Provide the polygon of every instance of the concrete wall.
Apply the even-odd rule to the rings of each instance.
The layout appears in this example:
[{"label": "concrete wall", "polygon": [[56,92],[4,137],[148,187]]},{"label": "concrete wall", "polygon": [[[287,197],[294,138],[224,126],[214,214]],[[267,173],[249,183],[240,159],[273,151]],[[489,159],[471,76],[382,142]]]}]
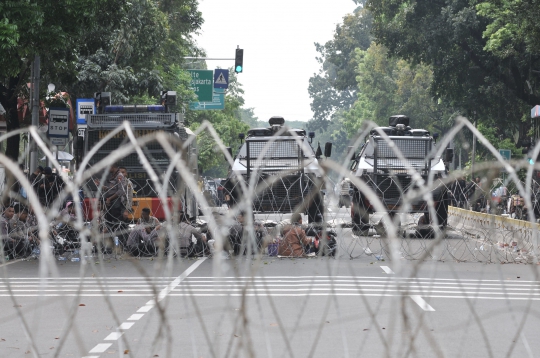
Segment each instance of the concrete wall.
[{"label": "concrete wall", "polygon": [[470,211],[450,206],[449,211],[448,225],[455,230],[467,234],[477,240],[483,241],[488,245],[492,245],[501,249],[508,249],[517,252],[525,253],[534,255],[539,253],[539,241],[540,225],[526,221],[518,220],[507,217]]}]

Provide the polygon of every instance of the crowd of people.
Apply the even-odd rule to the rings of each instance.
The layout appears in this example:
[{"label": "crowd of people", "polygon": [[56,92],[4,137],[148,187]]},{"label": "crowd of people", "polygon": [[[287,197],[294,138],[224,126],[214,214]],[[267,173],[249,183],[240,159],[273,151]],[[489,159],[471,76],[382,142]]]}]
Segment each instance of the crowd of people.
[{"label": "crowd of people", "polygon": [[[172,253],[179,256],[194,256],[209,255],[214,242],[212,230],[203,231],[191,223],[191,218],[182,211],[176,212],[170,225],[157,219],[148,207],[142,208],[138,219],[134,220],[133,204],[134,186],[128,177],[127,169],[113,163],[110,168],[105,180],[93,179],[93,183],[100,194],[95,206],[92,210],[91,220],[77,223],[77,204],[71,195],[65,195],[66,184],[60,175],[56,174],[50,167],[38,167],[28,178],[42,207],[48,212],[53,209],[58,212],[49,224],[49,239],[56,255],[78,252],[83,241],[90,243],[94,252],[112,253],[116,245],[132,256],[157,255],[161,249],[166,254]],[[40,241],[38,220],[28,201],[28,192],[23,187],[15,185],[13,191],[19,195],[6,207],[0,217],[1,234],[4,251],[4,258],[23,258],[40,252]],[[234,219],[234,223],[228,227],[223,249],[234,255],[244,255],[248,253],[260,253],[265,249],[268,232],[263,225],[252,218],[253,225],[247,226],[246,213],[241,211]],[[308,238],[302,226],[302,218],[300,214],[293,214],[290,224],[281,228],[282,238],[279,245],[279,254],[284,256],[299,257],[318,252],[319,248],[319,238]],[[217,215],[218,221],[223,219]],[[83,213],[85,217],[90,213]]]},{"label": "crowd of people", "polygon": [[[61,255],[67,252],[78,252],[83,241],[90,243],[93,251],[112,252],[115,246],[119,246],[133,256],[154,255],[158,253],[159,249],[172,250],[180,255],[198,255],[207,254],[206,236],[191,224],[188,217],[181,211],[175,213],[178,221],[176,225],[169,225],[169,230],[164,229],[166,223],[161,222],[151,214],[150,208],[142,208],[139,220],[134,220],[133,204],[134,186],[127,176],[127,170],[117,164],[112,164],[103,183],[98,179],[92,179],[98,194],[97,206],[83,213],[84,218],[82,224],[77,225],[77,208],[72,196],[66,194],[66,184],[60,175],[56,174],[50,167],[39,167],[27,177],[33,187],[27,190],[17,182],[12,188],[11,202],[5,205],[0,217],[1,235],[5,258],[21,258],[40,254],[40,246],[38,221],[28,201],[28,190],[34,190],[42,207],[48,213],[57,211],[57,215],[49,222],[49,239],[56,255]],[[92,218],[88,223],[85,219],[90,213]],[[90,209],[82,205],[82,190],[81,194],[81,208]],[[178,245],[170,237],[175,238]]]},{"label": "crowd of people", "polygon": [[[66,182],[49,167],[38,167],[28,178],[41,206],[46,209],[53,208],[58,212],[50,223],[49,237],[57,255],[81,246],[81,239],[92,244],[93,251],[111,252],[117,245],[132,256],[157,255],[161,250],[167,254],[172,253],[179,256],[191,256],[210,255],[214,241],[212,230],[203,232],[192,224],[189,216],[181,210],[172,214],[174,219],[168,224],[157,219],[148,207],[142,208],[139,219],[135,220],[133,210],[134,184],[130,181],[126,168],[113,163],[104,181],[94,178],[93,182],[99,195],[92,210],[92,220],[77,224],[77,208],[73,196],[65,194]],[[39,252],[40,246],[39,225],[33,209],[29,204],[27,190],[16,183],[13,190],[18,194],[9,205],[5,205],[0,220],[0,234],[3,241],[4,257],[25,257]],[[453,206],[487,213],[505,213],[519,219],[527,219],[528,211],[523,197],[518,194],[509,195],[507,188],[502,185],[494,191],[487,190],[479,176],[468,182],[462,177],[454,181],[450,188],[449,194]],[[290,222],[279,229],[276,253],[281,256],[298,257],[318,254],[323,240],[331,251],[335,249],[335,239],[329,236],[322,240],[321,233],[316,231],[306,233],[306,226],[302,226],[302,215],[293,212]],[[253,218],[247,220],[245,212],[240,212],[228,229],[224,243],[224,249],[234,255],[262,252],[270,241],[268,230]],[[63,200],[58,211],[59,200]],[[87,234],[80,235],[85,229]],[[217,221],[221,220],[218,214]]]},{"label": "crowd of people", "polygon": [[[506,186],[502,185],[498,187],[494,190],[490,190],[482,181],[480,177],[476,177],[468,183],[463,177],[459,177],[450,187],[450,195],[452,206],[467,209],[478,212],[493,214],[504,214],[514,218],[528,220],[529,209],[526,204],[524,197],[520,192],[510,194]],[[539,191],[533,187],[533,195],[532,199],[533,205],[537,204],[536,195]]]}]

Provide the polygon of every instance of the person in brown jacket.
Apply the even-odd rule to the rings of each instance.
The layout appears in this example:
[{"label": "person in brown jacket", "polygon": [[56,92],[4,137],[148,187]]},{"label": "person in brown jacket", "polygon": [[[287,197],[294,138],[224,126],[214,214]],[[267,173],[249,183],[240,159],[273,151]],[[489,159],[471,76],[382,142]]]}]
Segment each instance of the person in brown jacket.
[{"label": "person in brown jacket", "polygon": [[283,233],[283,238],[280,242],[278,248],[278,255],[282,256],[293,257],[301,257],[305,256],[304,248],[311,243],[311,240],[307,238],[305,231],[301,228],[302,222],[302,216],[298,213],[294,213],[291,217],[291,225],[284,226]]}]

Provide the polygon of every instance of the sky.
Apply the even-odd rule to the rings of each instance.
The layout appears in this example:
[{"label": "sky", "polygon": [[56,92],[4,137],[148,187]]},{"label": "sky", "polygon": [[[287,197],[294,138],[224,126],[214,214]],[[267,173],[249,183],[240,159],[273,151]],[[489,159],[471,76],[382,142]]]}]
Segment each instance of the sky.
[{"label": "sky", "polygon": [[[245,108],[253,108],[258,120],[267,121],[270,117],[278,115],[290,120],[307,121],[312,118],[311,101],[308,91],[309,79],[321,68],[316,59],[315,41],[322,44],[332,39],[336,27],[347,13],[352,13],[356,6],[352,0],[275,0],[271,1],[251,0],[200,0],[199,9],[202,13],[204,22],[200,36],[196,37],[199,46],[204,48],[209,58],[234,58],[236,46],[244,49],[243,73],[237,75],[244,91]],[[234,61],[213,61],[207,61],[208,69],[233,67]]]}]

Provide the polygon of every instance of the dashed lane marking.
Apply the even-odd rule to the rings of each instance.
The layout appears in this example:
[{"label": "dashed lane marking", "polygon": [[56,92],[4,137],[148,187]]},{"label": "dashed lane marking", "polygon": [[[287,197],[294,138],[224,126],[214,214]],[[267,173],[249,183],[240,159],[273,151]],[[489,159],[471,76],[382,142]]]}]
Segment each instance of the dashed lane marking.
[{"label": "dashed lane marking", "polygon": [[391,274],[396,274],[387,266],[379,266],[386,272],[384,273]]},{"label": "dashed lane marking", "polygon": [[410,295],[411,299],[417,303],[424,311],[435,311],[435,309],[428,304],[421,296],[417,295]]},{"label": "dashed lane marking", "polygon": [[102,343],[98,344],[93,348],[88,352],[90,353],[102,353],[106,351],[111,345],[112,347],[112,343]]},{"label": "dashed lane marking", "polygon": [[[185,270],[181,275],[177,277],[162,290],[158,295],[157,302],[161,301],[172,291],[190,274],[207,259],[205,257],[198,260]],[[123,335],[125,330],[129,330],[136,322],[122,322],[116,332],[109,334],[104,340],[108,341],[117,340]],[[137,311],[140,314],[132,314],[128,319],[128,321],[140,320],[144,315],[144,313],[149,312],[156,304],[156,300],[152,299]],[[91,353],[102,353],[112,345],[112,343],[99,343],[88,352]]]}]

